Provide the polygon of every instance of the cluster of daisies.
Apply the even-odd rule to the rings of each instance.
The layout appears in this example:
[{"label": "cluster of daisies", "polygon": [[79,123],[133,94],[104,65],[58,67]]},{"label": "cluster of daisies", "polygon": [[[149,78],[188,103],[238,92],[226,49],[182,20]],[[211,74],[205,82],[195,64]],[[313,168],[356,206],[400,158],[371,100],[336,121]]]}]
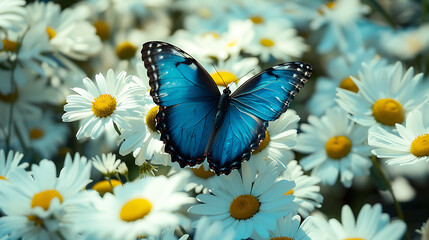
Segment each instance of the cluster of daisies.
[{"label": "cluster of daisies", "polygon": [[[0,239],[125,239],[204,240],[227,239],[340,240],[429,239],[427,193],[416,190],[426,188],[429,169],[429,10],[427,1],[294,0],[288,1],[268,0],[82,0],[66,6],[44,1],[0,0]],[[159,108],[152,100],[148,78],[140,54],[142,44],[151,40],[170,42],[185,50],[203,65],[221,90],[227,86],[233,91],[260,70],[279,63],[296,60],[308,61],[313,67],[314,74],[288,111],[268,126],[264,139],[241,168],[228,175],[216,176],[206,162],[194,167],[180,168],[164,150],[164,145],[156,128],[156,117]],[[420,208],[410,213],[401,210],[399,202],[416,203]]]}]

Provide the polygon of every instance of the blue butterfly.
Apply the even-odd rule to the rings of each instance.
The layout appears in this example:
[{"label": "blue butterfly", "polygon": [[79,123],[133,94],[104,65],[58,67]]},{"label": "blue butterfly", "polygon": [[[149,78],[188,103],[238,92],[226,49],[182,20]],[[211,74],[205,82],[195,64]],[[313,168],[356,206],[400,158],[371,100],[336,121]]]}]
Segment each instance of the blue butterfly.
[{"label": "blue butterfly", "polygon": [[165,149],[171,156],[173,161],[177,161],[181,167],[192,166],[202,163],[207,157],[210,167],[217,174],[229,174],[231,170],[240,168],[242,161],[250,158],[251,152],[257,149],[260,143],[265,137],[265,133],[269,121],[275,120],[286,111],[290,103],[303,85],[310,77],[312,69],[309,64],[301,62],[283,63],[267,69],[254,76],[232,93],[228,87],[224,89],[222,95],[208,72],[191,56],[177,47],[167,43],[154,41],[145,43],[142,50],[142,59],[146,68],[149,79],[150,93],[155,103],[160,106],[156,119],[156,128],[161,134],[161,140],[166,144]]}]

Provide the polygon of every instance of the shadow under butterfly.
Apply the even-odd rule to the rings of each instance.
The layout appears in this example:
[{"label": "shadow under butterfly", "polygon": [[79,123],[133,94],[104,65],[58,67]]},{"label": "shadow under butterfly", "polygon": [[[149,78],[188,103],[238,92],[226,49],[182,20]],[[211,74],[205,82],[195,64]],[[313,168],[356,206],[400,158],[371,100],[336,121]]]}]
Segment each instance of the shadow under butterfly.
[{"label": "shadow under butterfly", "polygon": [[222,95],[208,72],[191,56],[177,47],[164,42],[153,41],[145,43],[141,53],[149,77],[150,93],[155,103],[160,106],[156,119],[156,128],[161,134],[161,140],[166,144],[165,151],[171,155],[172,161],[177,161],[181,167],[192,166],[202,163],[206,158],[211,169],[217,174],[228,174],[234,169],[239,169],[242,161],[249,159],[252,151],[256,150],[261,142],[265,137],[265,132],[269,121],[273,121],[280,117],[287,109],[290,103],[311,75],[312,69],[309,64],[301,62],[291,62],[280,64],[264,70],[247,81],[232,93],[228,87],[224,89]]}]

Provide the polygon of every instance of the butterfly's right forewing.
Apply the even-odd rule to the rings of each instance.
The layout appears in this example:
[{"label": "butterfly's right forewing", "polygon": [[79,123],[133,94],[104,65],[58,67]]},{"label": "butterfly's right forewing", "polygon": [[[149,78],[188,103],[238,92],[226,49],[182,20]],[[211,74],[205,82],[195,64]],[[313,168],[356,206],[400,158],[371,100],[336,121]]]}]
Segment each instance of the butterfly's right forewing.
[{"label": "butterfly's right forewing", "polygon": [[151,89],[151,95],[155,103],[161,107],[156,119],[157,123],[156,127],[161,132],[161,140],[166,144],[165,151],[171,154],[172,161],[177,161],[182,167],[187,166],[191,166],[203,162],[206,156],[205,150],[213,123],[217,105],[220,95],[218,88],[208,73],[199,65],[197,61],[188,54],[176,47],[167,43],[161,42],[148,42],[143,45],[142,56],[147,72]]}]

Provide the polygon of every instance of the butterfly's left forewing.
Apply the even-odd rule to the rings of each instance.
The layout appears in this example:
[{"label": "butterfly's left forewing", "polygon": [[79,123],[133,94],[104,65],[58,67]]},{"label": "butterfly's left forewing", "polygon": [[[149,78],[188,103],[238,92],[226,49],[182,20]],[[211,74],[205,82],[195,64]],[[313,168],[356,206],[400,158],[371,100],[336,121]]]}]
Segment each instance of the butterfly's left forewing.
[{"label": "butterfly's left forewing", "polygon": [[182,167],[187,166],[191,166],[201,163],[206,157],[206,147],[213,124],[216,108],[220,95],[218,88],[208,73],[200,65],[194,58],[180,49],[170,44],[163,42],[148,42],[143,45],[142,56],[147,72],[151,89],[151,95],[155,103],[160,106],[156,120],[157,123],[156,128],[161,132],[161,140],[166,144],[165,149],[171,156],[173,161],[177,161]]},{"label": "butterfly's left forewing", "polygon": [[195,102],[205,102],[210,101],[217,102],[219,98],[220,93],[215,83],[205,69],[193,58],[188,54],[180,49],[170,44],[163,42],[158,42],[157,41],[144,43],[142,50],[142,56],[149,78],[149,84],[151,87],[151,95],[155,103],[161,106],[171,106],[182,103]]},{"label": "butterfly's left forewing", "polygon": [[232,169],[239,168],[242,160],[248,160],[252,151],[258,148],[260,141],[264,139],[268,121],[273,121],[286,111],[290,103],[303,85],[307,81],[311,74],[311,65],[300,62],[292,62],[278,65],[268,69],[253,77],[237,89],[231,96],[230,106],[225,114],[225,119],[220,129],[211,151],[208,156],[208,160],[212,169],[217,173],[223,173],[228,174]]}]

